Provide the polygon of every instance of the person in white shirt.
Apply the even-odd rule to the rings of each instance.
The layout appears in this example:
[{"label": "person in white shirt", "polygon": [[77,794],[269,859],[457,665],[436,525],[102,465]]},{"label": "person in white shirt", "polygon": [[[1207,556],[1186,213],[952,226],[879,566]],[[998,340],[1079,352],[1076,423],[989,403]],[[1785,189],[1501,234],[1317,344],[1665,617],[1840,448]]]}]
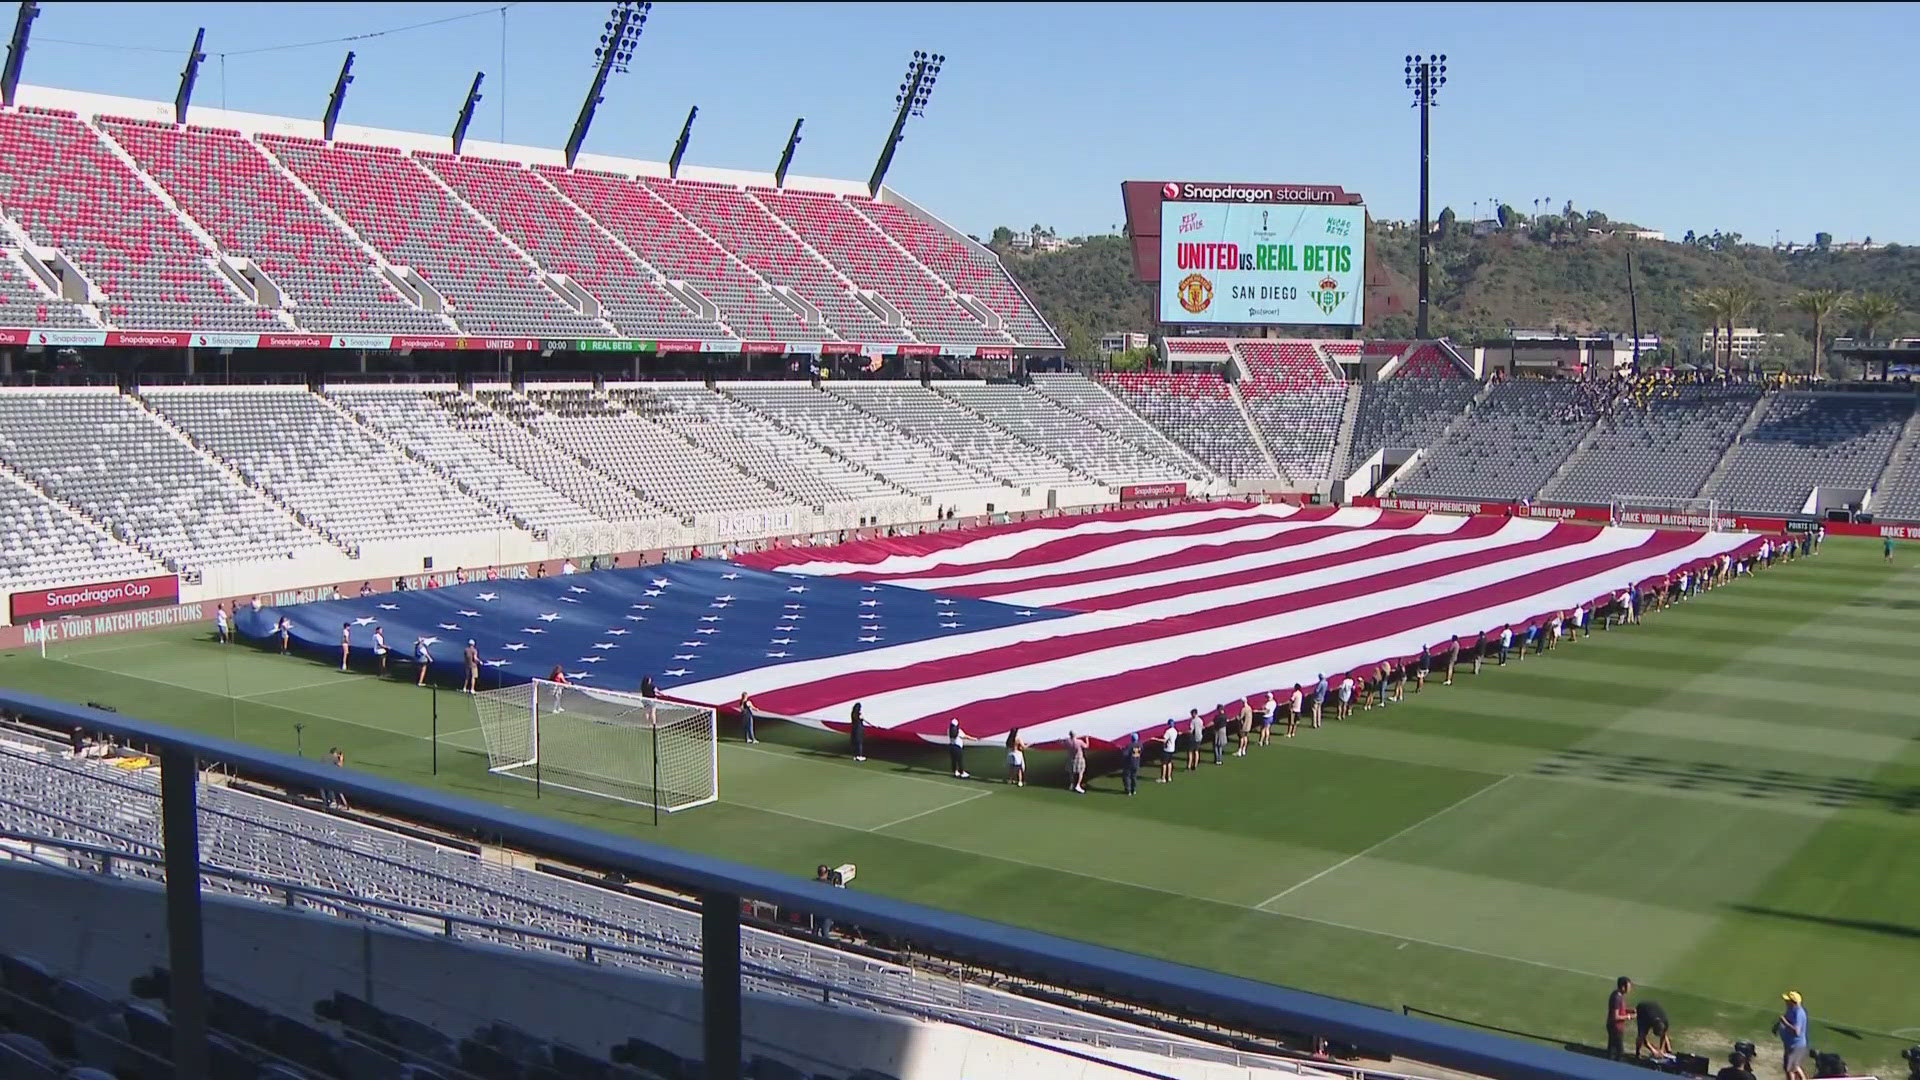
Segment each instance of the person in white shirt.
[{"label": "person in white shirt", "polygon": [[388,651],[382,627],[376,626],[373,636],[373,652],[377,659],[379,676],[385,677],[387,673],[387,663]]},{"label": "person in white shirt", "polygon": [[1514,635],[1511,625],[1503,627],[1499,638],[1498,657],[1499,666],[1506,666]]},{"label": "person in white shirt", "polygon": [[1179,726],[1175,720],[1169,719],[1161,736],[1162,750],[1160,765],[1161,774],[1157,782],[1170,783],[1173,779],[1178,748]]},{"label": "person in white shirt", "polygon": [[1069,731],[1066,741],[1069,754],[1068,783],[1069,789],[1075,793],[1086,794],[1084,783],[1087,764],[1086,756],[1087,740],[1077,736],[1074,732]]},{"label": "person in white shirt", "polygon": [[1336,719],[1349,719],[1354,694],[1355,682],[1351,675],[1343,675],[1338,688],[1338,702]]},{"label": "person in white shirt", "polygon": [[1276,719],[1277,705],[1277,699],[1273,690],[1269,692],[1261,706],[1259,745],[1266,748],[1270,743],[1271,731]]},{"label": "person in white shirt", "polygon": [[1016,728],[1009,732],[1006,740],[1008,772],[1008,783],[1014,786],[1024,786],[1025,757],[1026,745],[1020,737],[1020,731]]},{"label": "person in white shirt", "polygon": [[1301,685],[1295,684],[1289,699],[1287,723],[1285,737],[1290,738],[1296,735],[1303,706],[1304,697]]},{"label": "person in white shirt", "polygon": [[564,576],[567,575],[573,575],[577,573],[577,566],[569,559],[563,561],[560,573]]},{"label": "person in white shirt", "polygon": [[230,639],[230,626],[228,614],[224,607],[216,605],[216,614],[215,618],[216,630],[216,639],[221,644],[228,644]]},{"label": "person in white shirt", "polygon": [[341,662],[340,669],[343,673],[349,670],[349,661],[351,645],[350,623],[344,621],[342,625],[341,648]]}]

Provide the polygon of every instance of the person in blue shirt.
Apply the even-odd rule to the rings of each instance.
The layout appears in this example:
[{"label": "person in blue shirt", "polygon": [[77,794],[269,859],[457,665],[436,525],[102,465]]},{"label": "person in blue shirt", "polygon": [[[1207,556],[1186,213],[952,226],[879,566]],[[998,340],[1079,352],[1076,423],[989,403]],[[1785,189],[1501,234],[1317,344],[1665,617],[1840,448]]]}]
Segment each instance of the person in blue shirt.
[{"label": "person in blue shirt", "polygon": [[1129,796],[1136,794],[1141,757],[1140,739],[1137,733],[1130,735],[1128,740],[1122,751],[1122,777],[1124,793]]},{"label": "person in blue shirt", "polygon": [[1790,990],[1781,995],[1785,1006],[1782,1015],[1776,1020],[1774,1031],[1782,1039],[1784,1069],[1787,1080],[1806,1080],[1806,1067],[1809,1057],[1809,1021],[1800,993]]},{"label": "person in blue shirt", "polygon": [[1316,729],[1322,726],[1322,711],[1329,689],[1328,683],[1324,674],[1320,674],[1314,687],[1313,694],[1312,715],[1311,726]]}]

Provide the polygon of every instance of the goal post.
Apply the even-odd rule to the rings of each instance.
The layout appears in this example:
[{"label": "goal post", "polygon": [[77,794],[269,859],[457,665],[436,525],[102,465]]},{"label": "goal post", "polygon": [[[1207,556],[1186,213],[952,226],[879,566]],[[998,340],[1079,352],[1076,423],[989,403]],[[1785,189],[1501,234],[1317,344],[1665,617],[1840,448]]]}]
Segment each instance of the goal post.
[{"label": "goal post", "polygon": [[1705,531],[1720,531],[1728,527],[1717,498],[1708,497],[1691,497],[1681,498],[1631,495],[1616,495],[1609,502],[1609,522],[1616,525],[1674,528]]},{"label": "goal post", "polygon": [[712,708],[683,705],[616,691],[537,680],[474,694],[476,717],[487,751],[490,772],[549,786],[674,812],[718,801],[717,718]]}]

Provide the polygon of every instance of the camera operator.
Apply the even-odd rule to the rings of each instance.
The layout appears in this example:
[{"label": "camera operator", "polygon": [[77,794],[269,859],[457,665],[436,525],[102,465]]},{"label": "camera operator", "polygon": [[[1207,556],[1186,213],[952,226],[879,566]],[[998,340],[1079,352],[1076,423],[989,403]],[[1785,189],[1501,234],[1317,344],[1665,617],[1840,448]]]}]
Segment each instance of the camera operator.
[{"label": "camera operator", "polygon": [[1717,1073],[1716,1080],[1757,1080],[1752,1068],[1752,1044],[1736,1044],[1735,1050],[1729,1055],[1728,1064]]}]

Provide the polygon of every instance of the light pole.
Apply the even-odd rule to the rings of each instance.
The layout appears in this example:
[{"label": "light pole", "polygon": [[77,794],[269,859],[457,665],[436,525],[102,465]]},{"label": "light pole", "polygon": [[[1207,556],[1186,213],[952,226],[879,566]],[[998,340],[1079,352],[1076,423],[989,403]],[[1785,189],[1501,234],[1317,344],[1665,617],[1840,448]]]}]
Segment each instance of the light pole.
[{"label": "light pole", "polygon": [[924,116],[924,110],[945,59],[944,55],[916,49],[913,53],[896,97],[896,117],[869,181],[870,195],[877,197],[904,131],[909,116]]},{"label": "light pole", "polygon": [[1416,338],[1429,339],[1430,276],[1429,173],[1429,111],[1439,90],[1445,85],[1446,57],[1443,53],[1423,56],[1409,54],[1405,58],[1405,84],[1414,96],[1414,105],[1420,113],[1420,168],[1418,299]]}]

